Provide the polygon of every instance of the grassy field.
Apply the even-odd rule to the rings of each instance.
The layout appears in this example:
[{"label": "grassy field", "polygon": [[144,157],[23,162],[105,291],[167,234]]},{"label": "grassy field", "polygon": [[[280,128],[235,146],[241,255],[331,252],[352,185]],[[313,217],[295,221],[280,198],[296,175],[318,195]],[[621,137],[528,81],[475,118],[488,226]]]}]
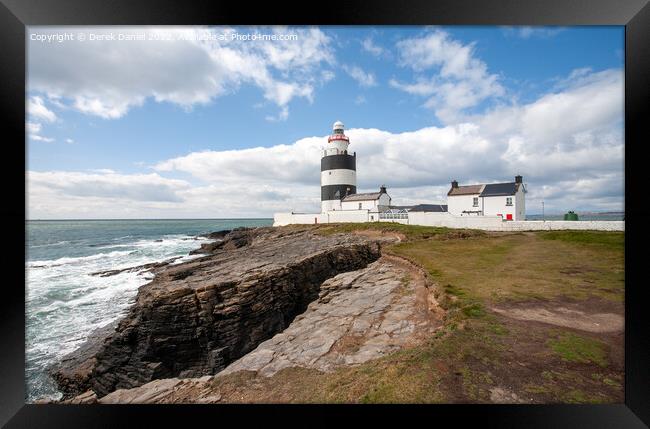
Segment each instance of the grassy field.
[{"label": "grassy field", "polygon": [[[342,224],[319,227],[319,233],[328,234],[370,230],[401,235],[402,242],[384,247],[383,252],[404,257],[424,268],[437,289],[438,302],[447,310],[444,328],[424,344],[357,366],[326,374],[306,369],[288,368],[268,379],[249,373],[234,374],[216,379],[219,389],[231,402],[395,402],[436,403],[445,402],[598,403],[623,402],[623,331],[614,329],[598,331],[582,329],[570,319],[580,314],[588,320],[593,314],[622,315],[624,292],[624,234],[619,232],[577,232],[495,233],[387,224]],[[526,314],[547,316],[544,323],[526,318]],[[557,315],[552,309],[565,309]],[[512,318],[510,313],[524,316]]]}]

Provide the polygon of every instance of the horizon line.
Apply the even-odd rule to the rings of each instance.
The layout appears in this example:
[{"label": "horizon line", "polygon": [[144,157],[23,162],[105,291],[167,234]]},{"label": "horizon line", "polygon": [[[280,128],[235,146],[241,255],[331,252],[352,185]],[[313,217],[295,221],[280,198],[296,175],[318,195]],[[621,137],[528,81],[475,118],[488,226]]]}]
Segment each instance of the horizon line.
[{"label": "horizon line", "polygon": [[273,217],[247,217],[245,218],[75,218],[63,218],[41,219],[25,219],[25,221],[95,221],[118,220],[260,220],[273,219]]}]

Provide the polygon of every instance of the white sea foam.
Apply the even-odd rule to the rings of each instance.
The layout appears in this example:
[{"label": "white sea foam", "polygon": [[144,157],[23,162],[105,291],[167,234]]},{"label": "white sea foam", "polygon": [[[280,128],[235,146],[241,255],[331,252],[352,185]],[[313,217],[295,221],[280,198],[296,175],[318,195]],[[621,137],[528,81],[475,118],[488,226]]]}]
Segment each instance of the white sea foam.
[{"label": "white sea foam", "polygon": [[93,261],[101,259],[114,259],[123,255],[128,255],[132,251],[112,251],[114,252],[101,253],[79,257],[64,257],[53,260],[31,261],[27,264],[28,268],[47,268],[65,265],[82,264],[89,261]]}]

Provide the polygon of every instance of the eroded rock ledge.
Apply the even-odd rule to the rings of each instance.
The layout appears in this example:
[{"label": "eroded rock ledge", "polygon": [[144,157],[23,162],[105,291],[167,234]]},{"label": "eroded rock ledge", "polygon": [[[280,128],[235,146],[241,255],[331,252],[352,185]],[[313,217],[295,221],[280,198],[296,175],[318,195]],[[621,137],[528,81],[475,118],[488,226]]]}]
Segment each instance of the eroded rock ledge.
[{"label": "eroded rock ledge", "polygon": [[299,368],[320,373],[335,371],[341,367],[352,366],[378,358],[405,347],[414,346],[428,339],[441,326],[442,310],[438,307],[425,275],[419,268],[399,258],[384,255],[378,260],[361,269],[340,274],[325,281],[321,286],[318,298],[284,330],[263,342],[256,348],[215,375],[196,378],[175,378],[155,380],[137,388],[117,390],[99,399],[91,390],[65,403],[127,404],[132,403],[204,403],[237,402],[242,400],[228,385],[239,376],[233,373],[248,374],[255,381],[248,388],[264,383],[261,378],[272,377],[279,372],[289,368]]},{"label": "eroded rock ledge", "polygon": [[377,241],[351,234],[323,236],[314,234],[310,227],[298,228],[258,228],[233,231],[225,235],[220,245],[203,248],[209,255],[181,264],[162,267],[151,282],[140,288],[134,304],[112,333],[92,339],[90,344],[67,357],[51,372],[64,394],[64,398],[71,398],[91,389],[99,398],[117,389],[126,389],[142,385],[156,379],[179,377],[198,377],[214,374],[284,329],[318,297],[322,283],[338,274],[363,268],[380,257],[380,247]]}]

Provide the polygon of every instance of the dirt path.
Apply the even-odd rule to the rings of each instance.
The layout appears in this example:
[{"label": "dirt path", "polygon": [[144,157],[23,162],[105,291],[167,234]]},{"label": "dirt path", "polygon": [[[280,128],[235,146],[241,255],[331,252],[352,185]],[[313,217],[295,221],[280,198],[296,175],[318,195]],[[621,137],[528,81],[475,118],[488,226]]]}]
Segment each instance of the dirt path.
[{"label": "dirt path", "polygon": [[539,300],[520,302],[514,302],[492,306],[491,310],[501,315],[511,319],[536,322],[583,331],[595,333],[606,333],[615,334],[624,332],[624,307],[623,302],[616,302],[605,300],[593,296],[583,300],[578,300],[565,297],[558,297],[548,300]]},{"label": "dirt path", "polygon": [[363,230],[359,231],[355,231],[352,233],[373,239],[377,239],[383,241],[387,241],[397,243],[399,243],[406,240],[406,236],[401,233],[390,231],[368,230]]}]

